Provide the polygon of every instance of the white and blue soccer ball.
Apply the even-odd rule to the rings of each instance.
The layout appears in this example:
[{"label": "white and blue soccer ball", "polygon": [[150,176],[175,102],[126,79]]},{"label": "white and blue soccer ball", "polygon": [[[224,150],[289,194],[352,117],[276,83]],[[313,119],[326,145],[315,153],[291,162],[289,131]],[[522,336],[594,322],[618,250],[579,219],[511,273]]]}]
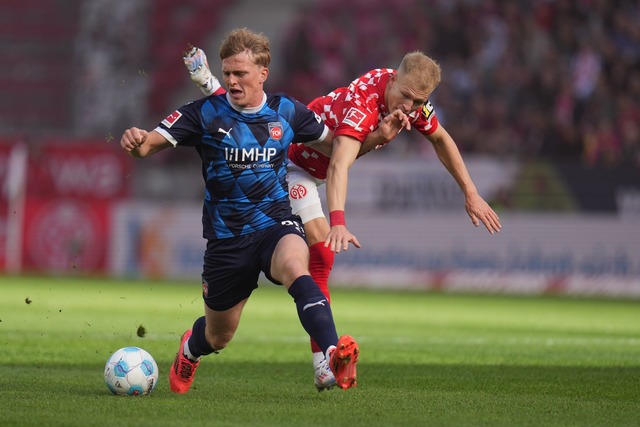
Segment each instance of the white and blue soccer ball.
[{"label": "white and blue soccer ball", "polygon": [[136,396],[149,394],[156,386],[158,379],[158,367],[154,359],[148,352],[141,348],[132,346],[122,348],[113,353],[106,363],[104,373],[105,382],[110,391],[116,395],[131,395]]}]

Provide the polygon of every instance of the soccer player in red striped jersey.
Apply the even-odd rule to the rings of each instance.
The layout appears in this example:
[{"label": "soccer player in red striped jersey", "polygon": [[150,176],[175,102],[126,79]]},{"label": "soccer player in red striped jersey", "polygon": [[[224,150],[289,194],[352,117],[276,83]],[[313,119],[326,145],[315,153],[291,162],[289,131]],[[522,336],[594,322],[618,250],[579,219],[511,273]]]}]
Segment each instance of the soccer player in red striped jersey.
[{"label": "soccer player in red striped jersey", "polygon": [[[290,200],[293,213],[300,216],[304,225],[310,252],[310,273],[329,300],[328,280],[335,254],[347,249],[350,243],[359,248],[359,241],[346,227],[345,208],[347,193],[348,170],[356,159],[372,150],[381,148],[403,130],[413,128],[424,136],[433,146],[439,159],[458,184],[465,197],[465,209],[476,227],[482,223],[492,235],[501,229],[499,217],[479,194],[468,172],[454,140],[438,120],[429,98],[441,80],[441,69],[435,60],[417,51],[406,54],[397,70],[385,68],[372,70],[353,81],[349,86],[339,88],[326,95],[314,99],[308,106],[319,115],[334,133],[334,140],[312,145],[291,144],[289,148],[289,162],[287,173]],[[202,82],[208,82],[213,91],[223,90],[212,75],[203,70],[202,59],[198,65],[188,54],[184,59],[193,79],[205,94],[209,94]],[[317,188],[326,182],[327,201],[330,218],[328,222],[323,212]],[[315,367],[323,359],[317,345],[312,341]],[[321,369],[316,369],[316,387],[322,386],[325,377]],[[206,75],[207,79],[197,79],[194,72]],[[196,56],[205,57],[200,49],[194,48]]]}]

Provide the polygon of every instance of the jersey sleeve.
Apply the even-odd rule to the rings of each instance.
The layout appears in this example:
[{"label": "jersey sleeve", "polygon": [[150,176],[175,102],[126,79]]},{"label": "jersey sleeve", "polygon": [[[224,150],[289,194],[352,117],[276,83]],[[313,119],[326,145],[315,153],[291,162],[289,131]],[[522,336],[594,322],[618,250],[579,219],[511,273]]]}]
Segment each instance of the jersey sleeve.
[{"label": "jersey sleeve", "polygon": [[421,108],[411,115],[415,115],[413,120],[412,125],[417,131],[426,136],[430,135],[439,127],[439,123],[433,106],[428,100]]},{"label": "jersey sleeve", "polygon": [[361,94],[352,91],[341,96],[333,101],[331,105],[331,114],[337,117],[337,125],[334,131],[334,137],[344,135],[352,137],[363,143],[366,138],[366,136],[377,128],[379,111],[375,103],[365,103],[360,100],[367,98],[367,94]]},{"label": "jersey sleeve", "polygon": [[312,143],[322,141],[327,137],[329,130],[322,120],[320,116],[303,104],[295,99],[291,99],[293,103],[296,117],[294,130],[295,136],[295,141],[299,143]]},{"label": "jersey sleeve", "polygon": [[200,108],[203,102],[197,101],[184,105],[170,114],[163,120],[158,125],[155,130],[165,137],[174,147],[178,145],[192,146],[197,144],[201,139],[203,132]]}]

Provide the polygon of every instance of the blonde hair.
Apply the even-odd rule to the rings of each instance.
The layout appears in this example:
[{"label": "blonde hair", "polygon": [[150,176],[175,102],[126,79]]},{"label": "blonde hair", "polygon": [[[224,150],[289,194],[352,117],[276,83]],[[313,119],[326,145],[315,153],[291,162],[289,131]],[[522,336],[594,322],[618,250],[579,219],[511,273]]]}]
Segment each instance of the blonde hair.
[{"label": "blonde hair", "polygon": [[246,28],[234,29],[229,33],[221,44],[219,51],[220,59],[222,60],[243,52],[247,52],[248,56],[254,64],[265,67],[269,66],[271,57],[270,52],[270,43],[268,38],[262,33],[256,33]]},{"label": "blonde hair", "polygon": [[427,93],[432,93],[441,81],[441,67],[436,61],[423,53],[419,51],[413,51],[405,55],[400,64],[397,71],[399,76],[407,76],[416,85],[418,89]]}]

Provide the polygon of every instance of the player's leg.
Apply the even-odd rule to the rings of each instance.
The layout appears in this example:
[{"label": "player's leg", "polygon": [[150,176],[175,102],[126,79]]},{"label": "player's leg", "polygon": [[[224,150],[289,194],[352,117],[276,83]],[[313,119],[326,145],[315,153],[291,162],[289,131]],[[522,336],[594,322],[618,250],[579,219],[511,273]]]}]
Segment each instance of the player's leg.
[{"label": "player's leg", "polygon": [[[307,172],[295,164],[289,163],[287,174],[287,181],[289,188],[289,198],[293,214],[300,216],[303,223],[310,254],[309,269],[311,275],[329,301],[330,302],[329,277],[334,261],[334,253],[324,246],[324,241],[330,229],[329,225],[324,215],[317,187],[323,182],[314,178]],[[318,346],[312,342],[312,349],[315,353],[319,352]]]},{"label": "player's leg", "polygon": [[[317,187],[324,182],[314,178],[307,171],[290,161],[287,172],[287,180],[289,188],[289,196],[292,212],[300,217],[304,225],[310,255],[309,264],[309,270],[312,277],[330,303],[329,277],[334,261],[334,253],[328,248],[324,246],[324,240],[329,230],[329,225],[324,215]],[[325,355],[318,344],[311,337],[310,342],[314,372],[314,384],[319,391],[332,388],[335,384],[334,376],[325,359]]]},{"label": "player's leg", "polygon": [[[334,252],[324,245],[325,239],[330,229],[329,224],[324,216],[309,220],[303,222],[310,254],[309,270],[312,276],[326,297],[330,300],[329,282],[329,278],[334,262]],[[305,214],[304,210],[317,209],[314,207],[304,208],[301,214],[301,218]]]},{"label": "player's leg", "polygon": [[317,187],[323,182],[314,178],[307,172],[295,165],[289,165],[287,173],[287,181],[289,188],[289,199],[293,214],[300,217],[304,226],[307,241],[310,251],[310,260],[309,269],[312,276],[325,295],[329,299],[330,295],[328,285],[328,281],[334,260],[334,253],[328,248],[324,248],[324,242],[330,228],[323,211]]},{"label": "player's leg", "polygon": [[192,384],[195,372],[201,357],[222,350],[233,337],[239,324],[243,308],[252,291],[256,289],[261,267],[249,236],[242,236],[236,238],[217,241],[209,240],[205,251],[202,280],[202,296],[205,303],[205,315],[197,319],[191,328],[184,333],[173,365],[169,375],[171,390],[177,393],[186,393]]},{"label": "player's leg", "polygon": [[[273,240],[278,242],[271,252],[269,267],[264,270],[267,277],[274,282],[283,284],[295,301],[300,321],[304,328],[319,346],[326,359],[330,361],[330,369],[334,375],[338,374],[342,377],[338,384],[345,389],[356,385],[356,369],[358,346],[351,337],[341,337],[339,342],[331,309],[327,299],[309,274],[308,267],[308,251],[300,229],[293,220],[291,225],[283,227],[275,231]],[[344,345],[348,338],[349,346]],[[275,234],[280,232],[280,238]]]},{"label": "player's leg", "polygon": [[282,283],[286,287],[296,303],[299,318],[304,328],[318,344],[324,353],[329,347],[337,343],[338,338],[330,306],[326,298],[311,277],[308,268],[308,249],[305,241],[298,234],[287,234],[279,239],[271,258],[271,265],[269,275],[278,282]]},{"label": "player's leg", "polygon": [[[334,253],[329,248],[324,246],[324,238],[327,234],[329,230],[329,225],[325,216],[307,221],[304,225],[305,231],[309,247],[310,256],[309,265],[310,274],[330,303],[329,277],[334,261]],[[312,361],[314,369],[314,384],[319,391],[326,389],[331,389],[335,384],[335,379],[331,370],[319,345],[311,337],[310,342],[312,354]],[[304,210],[310,208],[304,208],[302,213],[304,216]]]},{"label": "player's leg", "polygon": [[179,349],[169,374],[171,390],[176,393],[186,393],[192,385],[196,369],[200,362],[201,357],[213,353],[217,353],[224,348],[232,339],[239,325],[241,314],[247,299],[245,299],[226,311],[217,311],[205,306],[205,315],[197,319],[191,329],[187,330],[182,336]]}]

